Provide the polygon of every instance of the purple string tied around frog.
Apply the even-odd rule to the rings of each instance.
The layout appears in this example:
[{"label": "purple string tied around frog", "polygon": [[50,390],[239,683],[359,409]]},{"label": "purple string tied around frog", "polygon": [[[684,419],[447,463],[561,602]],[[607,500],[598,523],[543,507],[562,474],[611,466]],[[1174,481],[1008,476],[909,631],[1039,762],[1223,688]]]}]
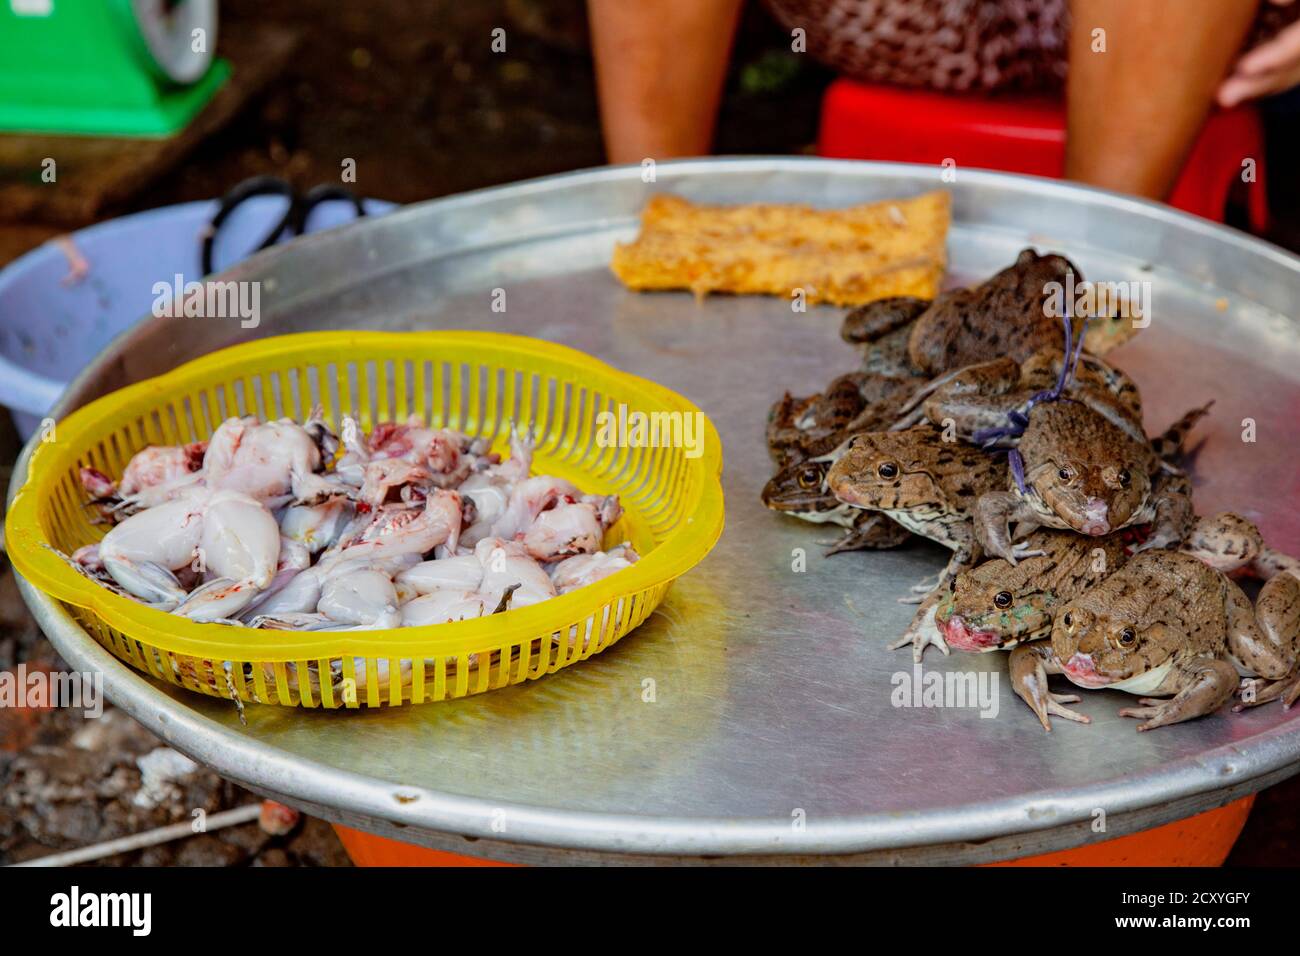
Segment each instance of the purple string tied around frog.
[{"label": "purple string tied around frog", "polygon": [[[971,439],[986,450],[995,450],[989,447],[1002,439],[1022,436],[1029,423],[1029,414],[1037,404],[1061,400],[1068,385],[1074,377],[1083,347],[1087,324],[1085,315],[1077,345],[1074,340],[1070,311],[1070,304],[1067,297],[1063,317],[1065,347],[1061,370],[1054,388],[1038,392],[1029,399],[1023,410],[1014,409],[1007,414],[1008,425],[977,431]],[[1023,458],[1016,447],[1007,450],[1009,467],[1018,489],[1023,495],[1026,491]]]}]

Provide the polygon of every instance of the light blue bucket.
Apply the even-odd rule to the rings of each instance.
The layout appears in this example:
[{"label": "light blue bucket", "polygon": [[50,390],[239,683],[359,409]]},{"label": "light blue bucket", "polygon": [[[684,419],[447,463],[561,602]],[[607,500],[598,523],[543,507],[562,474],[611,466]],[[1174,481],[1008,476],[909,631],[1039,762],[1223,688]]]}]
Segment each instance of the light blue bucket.
[{"label": "light blue bucket", "polygon": [[[200,201],[156,209],[97,224],[66,237],[89,267],[83,278],[71,281],[69,253],[52,240],[0,270],[0,404],[8,407],[24,440],[32,434],[70,381],[111,339],[152,312],[156,282],[172,286],[178,273],[187,282],[201,279],[201,235],[218,209],[217,201]],[[214,268],[220,271],[252,252],[284,214],[285,199],[259,195],[240,204],[223,225],[214,247]],[[311,232],[340,225],[356,217],[352,203],[333,199],[314,208],[310,220]],[[365,199],[367,215],[382,215],[395,207],[389,203]]]}]

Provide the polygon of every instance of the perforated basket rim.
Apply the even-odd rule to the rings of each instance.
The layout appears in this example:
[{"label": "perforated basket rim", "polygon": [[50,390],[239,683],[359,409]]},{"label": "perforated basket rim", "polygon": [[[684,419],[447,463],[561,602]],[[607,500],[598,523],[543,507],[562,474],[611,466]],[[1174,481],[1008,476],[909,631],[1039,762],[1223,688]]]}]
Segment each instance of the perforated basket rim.
[{"label": "perforated basket rim", "polygon": [[665,386],[621,370],[570,347],[525,336],[492,332],[435,330],[411,332],[332,331],[299,333],[265,338],[215,351],[163,374],[126,387],[87,404],[55,424],[56,441],[45,443],[35,436],[26,479],[14,497],[5,525],[7,550],[16,569],[35,586],[56,599],[87,610],[128,637],[165,651],[202,659],[270,663],[351,657],[399,659],[467,656],[565,630],[643,592],[672,581],[701,561],[718,541],[724,525],[721,440],[713,423],[701,413],[705,429],[700,457],[685,460],[692,482],[678,493],[696,495],[695,507],[662,541],[630,567],[584,587],[537,604],[486,617],[437,625],[368,631],[265,631],[193,622],[120,596],[80,575],[53,552],[42,518],[43,506],[57,483],[99,439],[102,424],[130,408],[130,415],[147,414],[182,391],[177,385],[228,372],[245,359],[293,359],[300,364],[313,362],[312,351],[348,349],[354,362],[376,360],[375,352],[402,346],[408,359],[438,348],[481,346],[514,355],[526,371],[528,360],[540,358],[571,367],[577,379],[585,372],[605,376],[671,410],[693,415],[701,409]]}]

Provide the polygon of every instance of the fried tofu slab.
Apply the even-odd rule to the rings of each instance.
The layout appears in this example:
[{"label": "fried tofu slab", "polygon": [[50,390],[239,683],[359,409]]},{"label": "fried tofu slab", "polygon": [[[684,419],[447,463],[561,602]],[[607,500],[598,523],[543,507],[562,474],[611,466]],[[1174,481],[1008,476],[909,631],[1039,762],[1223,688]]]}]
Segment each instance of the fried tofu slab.
[{"label": "fried tofu slab", "polygon": [[617,245],[610,268],[625,285],[636,291],[688,289],[701,297],[709,293],[765,294],[794,298],[800,289],[806,302],[852,307],[885,297],[903,295],[932,298],[938,294],[946,266],[946,239],[951,217],[951,197],[947,191],[934,191],[909,199],[890,200],[825,211],[802,205],[756,204],[732,206],[698,205],[680,197],[662,194],[652,197],[643,211],[641,234],[632,242]]}]

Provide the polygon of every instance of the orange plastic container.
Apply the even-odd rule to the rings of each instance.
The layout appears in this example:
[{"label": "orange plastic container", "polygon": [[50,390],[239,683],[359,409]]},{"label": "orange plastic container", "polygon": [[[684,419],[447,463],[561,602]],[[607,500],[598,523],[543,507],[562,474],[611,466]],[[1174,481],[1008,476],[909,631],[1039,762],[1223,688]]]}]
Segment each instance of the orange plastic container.
[{"label": "orange plastic container", "polygon": [[1144,831],[1067,850],[990,864],[994,866],[1128,866],[1141,867],[1164,866],[1222,866],[1245,825],[1255,799],[1253,794],[1221,807]]},{"label": "orange plastic container", "polygon": [[516,864],[503,863],[436,850],[394,840],[341,825],[335,824],[334,829],[353,863],[362,867],[473,867],[512,866]]},{"label": "orange plastic container", "polygon": [[[1061,851],[990,864],[997,866],[1221,866],[1241,833],[1255,800],[1254,794],[1222,807],[1141,832]],[[334,828],[354,864],[358,866],[416,867],[421,866],[509,866],[513,865],[416,846],[336,824]]]}]

